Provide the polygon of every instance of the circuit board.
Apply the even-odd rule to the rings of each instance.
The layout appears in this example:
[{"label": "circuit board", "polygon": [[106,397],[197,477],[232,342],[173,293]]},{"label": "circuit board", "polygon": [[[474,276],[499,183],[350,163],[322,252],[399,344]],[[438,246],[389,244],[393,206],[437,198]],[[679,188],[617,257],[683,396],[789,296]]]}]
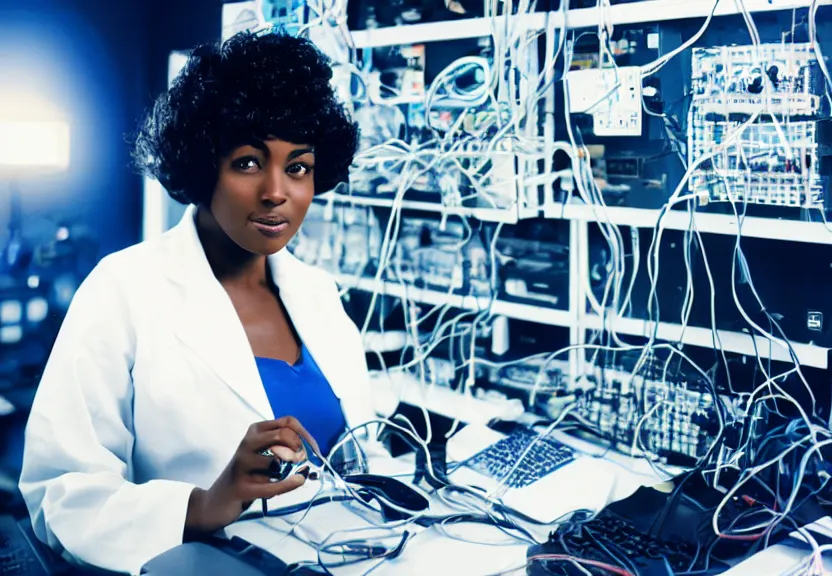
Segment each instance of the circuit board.
[{"label": "circuit board", "polygon": [[692,60],[692,103],[689,114],[688,162],[695,167],[689,183],[689,190],[703,202],[721,202],[728,201],[809,208],[820,206],[823,201],[823,184],[820,173],[819,137],[816,119],[821,110],[822,78],[813,48],[808,44],[768,44],[758,46],[737,46],[695,49]]}]

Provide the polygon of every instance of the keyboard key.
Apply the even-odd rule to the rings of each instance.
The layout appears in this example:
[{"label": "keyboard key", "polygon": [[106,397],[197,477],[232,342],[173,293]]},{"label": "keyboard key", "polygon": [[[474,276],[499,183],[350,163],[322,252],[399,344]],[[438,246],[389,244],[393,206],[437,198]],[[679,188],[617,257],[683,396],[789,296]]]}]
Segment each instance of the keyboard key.
[{"label": "keyboard key", "polygon": [[[574,452],[568,447],[549,438],[538,440],[504,484],[509,488],[521,488],[528,486],[574,460]],[[529,445],[538,438],[538,434],[528,429],[521,429],[483,450],[464,463],[468,467],[499,481],[503,480]]]}]

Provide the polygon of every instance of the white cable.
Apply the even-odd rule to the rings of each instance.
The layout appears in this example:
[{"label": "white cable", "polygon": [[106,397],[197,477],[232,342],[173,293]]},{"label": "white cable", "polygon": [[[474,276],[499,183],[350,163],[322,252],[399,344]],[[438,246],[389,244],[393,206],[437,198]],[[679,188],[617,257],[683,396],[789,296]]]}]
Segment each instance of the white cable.
[{"label": "white cable", "polygon": [[656,73],[677,55],[690,47],[694,44],[702,37],[709,26],[720,0],[714,0],[712,7],[702,26],[700,28],[697,33],[677,48],[669,53],[646,65],[642,66],[642,79]]},{"label": "white cable", "polygon": [[[426,122],[432,107],[454,102],[435,98],[443,89],[462,106],[492,105],[497,136],[486,139],[484,130],[475,137],[462,132],[462,124],[467,112],[461,113],[447,134],[425,145],[416,145],[392,141],[356,157],[356,163],[363,170],[377,170],[397,184],[393,210],[384,235],[376,280],[378,286],[391,263],[396,267],[394,248],[401,224],[403,198],[415,178],[432,170],[452,171],[467,180],[476,197],[486,205],[497,207],[491,195],[489,175],[481,173],[479,166],[494,153],[509,153],[532,162],[542,158],[548,146],[538,138],[530,138],[521,131],[531,105],[549,88],[540,82],[554,66],[565,44],[565,30],[561,30],[559,41],[548,45],[545,60],[536,79],[523,78],[532,88],[522,102],[510,97],[507,102],[507,117],[498,109],[497,100],[503,79],[510,70],[525,71],[522,60],[530,39],[521,37],[523,30],[518,17],[509,17],[508,10],[499,13],[490,3],[487,10],[493,31],[495,61],[485,73],[485,82],[469,92],[455,91],[454,79],[465,70],[465,62],[456,62],[456,72],[449,66],[430,87],[426,101]],[[653,333],[645,346],[623,346],[614,327],[614,318],[628,314],[640,253],[633,237],[633,257],[631,278],[626,290],[624,284],[627,257],[619,228],[612,223],[602,195],[592,179],[587,148],[577,144],[570,121],[566,122],[570,145],[559,143],[569,154],[578,192],[591,209],[610,251],[610,270],[607,275],[600,302],[586,279],[587,298],[594,311],[604,318],[612,311],[609,333],[618,347],[579,345],[563,349],[602,350],[641,350],[641,356],[631,377],[635,376],[655,350],[666,348],[669,353],[663,369],[667,372],[670,359],[677,355],[688,360],[709,382],[711,378],[673,346],[658,344],[655,339],[660,317],[653,305],[659,274],[659,256],[665,211],[657,223],[647,258],[647,269],[651,284],[648,313],[656,315]],[[477,326],[491,316],[490,307],[445,320],[450,304],[436,305],[426,314],[411,318],[410,291],[405,287],[403,303],[409,327],[419,327],[432,315],[439,314],[436,327],[424,343],[416,339],[409,345],[415,347],[412,367],[424,362],[440,342],[457,336],[456,324],[466,315],[474,316],[468,349],[458,369],[469,371],[462,394],[470,394],[471,377],[477,365],[492,366],[474,355],[473,345]],[[711,327],[727,371],[727,359],[716,329],[714,283],[692,207],[689,201],[690,225],[685,234],[685,264],[687,284],[681,312],[682,342],[693,307],[693,288],[690,249],[695,238],[701,248],[711,291]],[[719,148],[688,166],[682,183],[671,196],[668,207],[695,197],[681,195],[682,187],[695,169],[739,137],[756,116],[724,139]],[[643,76],[655,74],[675,56],[691,46],[705,33],[716,7],[716,2],[700,31],[677,49],[642,68]],[[762,398],[757,391],[747,398],[747,410],[769,398],[792,399],[773,381],[784,376],[769,377],[758,354],[757,361],[768,382],[757,390],[770,392]],[[767,114],[772,116],[776,132],[790,154],[787,134],[770,108],[771,84],[764,78]],[[611,21],[598,22],[599,48],[610,56]],[[737,306],[756,332],[793,353],[791,345],[749,321],[738,300],[733,289]],[[753,44],[759,48],[759,34],[742,0],[738,0]],[[821,61],[814,24],[817,8],[815,0],[810,11],[810,36]],[[661,404],[648,408],[637,424],[632,451],[636,448],[639,430]],[[549,383],[538,377],[529,395],[533,398],[540,391],[548,392]],[[565,176],[541,175],[538,180],[531,180],[534,186]],[[736,253],[740,254],[741,220],[738,216]],[[362,332],[366,332],[376,297],[375,292]],[[608,16],[609,2],[598,2],[601,15]],[[506,89],[509,93],[518,88],[511,73]],[[717,470],[732,461],[719,455]],[[519,8],[524,15],[532,6],[524,1]],[[495,247],[492,242],[490,256],[495,270]],[[807,414],[802,413],[811,433],[815,433]],[[832,86],[828,72],[821,62],[826,82]],[[565,50],[566,59],[571,61],[573,47]],[[550,359],[562,351],[551,354],[541,368],[540,375]],[[797,365],[789,373],[801,373]],[[322,6],[323,15],[330,7]]]}]

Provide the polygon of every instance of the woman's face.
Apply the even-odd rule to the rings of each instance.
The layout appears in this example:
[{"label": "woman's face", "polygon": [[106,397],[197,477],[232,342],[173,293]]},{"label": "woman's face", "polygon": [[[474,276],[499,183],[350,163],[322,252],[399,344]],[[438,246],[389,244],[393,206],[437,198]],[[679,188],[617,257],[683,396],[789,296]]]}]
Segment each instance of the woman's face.
[{"label": "woman's face", "polygon": [[273,139],[236,148],[227,156],[221,159],[217,183],[209,209],[219,226],[232,241],[248,252],[260,255],[271,255],[284,248],[300,227],[314,195],[313,173],[315,158],[313,147]]}]

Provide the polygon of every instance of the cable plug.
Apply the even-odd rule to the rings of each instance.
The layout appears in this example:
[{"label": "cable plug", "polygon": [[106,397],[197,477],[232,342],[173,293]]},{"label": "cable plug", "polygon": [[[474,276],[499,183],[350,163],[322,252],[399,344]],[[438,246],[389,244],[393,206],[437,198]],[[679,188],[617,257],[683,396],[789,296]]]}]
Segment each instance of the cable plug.
[{"label": "cable plug", "polygon": [[342,544],[340,552],[334,552],[337,554],[339,553],[344,556],[349,556],[365,558],[369,559],[380,556],[388,552],[388,549],[382,546],[375,546],[367,544]]}]

